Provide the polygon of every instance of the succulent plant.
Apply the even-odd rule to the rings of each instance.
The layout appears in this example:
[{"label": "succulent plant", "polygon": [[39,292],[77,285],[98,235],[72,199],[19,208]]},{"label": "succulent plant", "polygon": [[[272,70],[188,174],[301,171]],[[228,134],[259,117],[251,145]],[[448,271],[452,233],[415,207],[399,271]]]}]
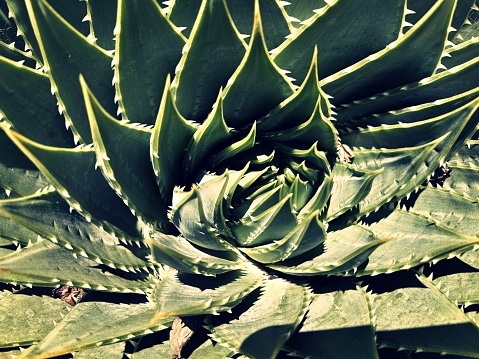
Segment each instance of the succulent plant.
[{"label": "succulent plant", "polygon": [[479,141],[474,137],[479,123],[479,42],[475,37],[478,8],[473,0],[408,1],[404,0],[322,1],[233,0],[173,1],[162,4],[153,0],[5,0],[12,19],[0,20],[20,34],[16,45],[5,35],[0,43],[0,278],[0,356],[26,358],[72,357],[87,358],[279,358],[289,355],[306,358],[423,358],[422,352],[479,358]]}]

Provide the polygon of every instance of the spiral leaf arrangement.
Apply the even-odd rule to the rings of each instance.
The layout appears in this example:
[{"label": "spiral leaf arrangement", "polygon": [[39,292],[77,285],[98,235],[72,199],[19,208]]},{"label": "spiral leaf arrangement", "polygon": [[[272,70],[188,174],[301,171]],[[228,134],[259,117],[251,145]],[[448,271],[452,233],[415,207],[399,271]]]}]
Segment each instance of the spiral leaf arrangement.
[{"label": "spiral leaf arrangement", "polygon": [[15,44],[6,36],[0,44],[0,284],[0,352],[19,358],[71,357],[80,358],[256,358],[392,358],[422,358],[421,352],[479,358],[479,143],[475,138],[479,122],[479,44],[475,22],[479,10],[474,1],[338,0],[319,1],[233,0],[174,1],[137,0],[5,0],[11,17],[1,20],[19,33]]}]

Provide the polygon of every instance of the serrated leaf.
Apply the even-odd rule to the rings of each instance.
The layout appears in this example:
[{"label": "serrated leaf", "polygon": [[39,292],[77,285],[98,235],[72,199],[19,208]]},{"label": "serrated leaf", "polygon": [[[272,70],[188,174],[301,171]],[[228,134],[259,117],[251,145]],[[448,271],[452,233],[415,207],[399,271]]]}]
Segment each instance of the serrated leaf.
[{"label": "serrated leaf", "polygon": [[433,281],[440,290],[445,293],[449,300],[464,305],[479,304],[479,272],[474,272],[472,273],[459,273],[438,277]]},{"label": "serrated leaf", "polygon": [[8,98],[8,101],[3,101],[0,109],[3,114],[11,125],[19,132],[33,140],[49,145],[64,147],[71,147],[73,143],[73,135],[65,129],[64,120],[57,110],[56,99],[50,92],[50,83],[48,77],[37,71],[18,64],[5,58],[0,58],[0,71],[2,75],[0,79],[0,96],[3,98]]},{"label": "serrated leaf", "polygon": [[439,222],[435,222],[430,218],[402,210],[396,210],[387,217],[376,223],[371,224],[369,228],[378,238],[390,239],[373,251],[369,257],[366,265],[361,274],[381,273],[394,271],[402,269],[407,269],[420,264],[429,262],[434,259],[441,259],[446,257],[450,254],[472,246],[479,243],[479,238],[460,233],[447,228]]},{"label": "serrated leaf", "polygon": [[9,324],[0,327],[0,348],[4,348],[30,345],[43,339],[54,327],[56,322],[60,321],[64,315],[68,313],[68,306],[64,301],[50,297],[24,294],[19,292],[0,299],[0,314],[4,322]]},{"label": "serrated leaf", "polygon": [[304,5],[298,1],[293,2],[293,9],[308,6],[313,10],[318,9],[316,14],[310,12],[310,19],[306,20],[303,26],[298,29],[291,38],[286,41],[277,49],[278,53],[274,58],[275,62],[283,69],[291,71],[293,76],[301,81],[305,76],[308,69],[304,60],[312,57],[314,47],[318,45],[318,64],[319,78],[321,79],[349,66],[376,52],[381,50],[388,44],[397,39],[401,25],[405,4],[405,0],[397,0],[386,3],[380,0],[375,1],[346,3],[341,1],[328,1],[326,6],[320,9],[322,1],[313,1],[309,4]]},{"label": "serrated leaf", "polygon": [[476,58],[446,71],[442,72],[405,86],[396,88],[375,96],[359,101],[342,106],[337,109],[338,117],[343,121],[354,121],[354,118],[362,118],[369,115],[384,113],[388,111],[401,109],[410,106],[420,105],[442,99],[454,96],[477,88],[477,84],[474,80],[479,75],[479,59]]},{"label": "serrated leaf", "polygon": [[381,169],[372,171],[368,170],[363,170],[360,168],[369,168],[365,166],[354,167],[345,163],[336,163],[333,168],[331,176],[332,176],[333,183],[329,205],[326,214],[326,219],[330,220],[336,218],[356,205],[366,197],[374,184],[377,177],[381,176],[383,171]]},{"label": "serrated leaf", "polygon": [[231,271],[223,274],[219,274],[215,277],[208,277],[194,274],[182,273],[169,273],[155,288],[152,297],[157,306],[157,312],[155,316],[155,320],[171,316],[187,316],[205,314],[212,314],[224,311],[229,310],[242,301],[244,297],[260,285],[262,280],[262,273],[256,268],[251,265],[245,270],[241,271]]},{"label": "serrated leaf", "polygon": [[220,251],[227,251],[234,250],[234,247],[220,237],[220,230],[224,230],[226,226],[223,218],[219,218],[218,226],[216,220],[221,214],[219,211],[222,205],[223,195],[225,192],[227,181],[226,173],[220,177],[216,177],[212,180],[200,184],[199,187],[194,186],[190,191],[186,192],[178,190],[174,193],[171,217],[171,221],[180,231],[185,237],[189,241],[200,247]]},{"label": "serrated leaf", "polygon": [[75,359],[94,359],[101,358],[118,359],[122,359],[125,354],[125,342],[118,343],[112,344],[86,349],[81,350],[75,354]]},{"label": "serrated leaf", "polygon": [[[264,41],[263,32],[259,10],[257,1],[256,4],[254,26],[251,40],[247,51],[243,59],[227,85],[224,92],[224,116],[227,124],[236,127],[244,127],[266,114],[284,100],[293,94],[293,90],[292,85],[286,77],[281,73],[279,68],[275,65],[269,55]],[[256,96],[260,92],[263,96]]]},{"label": "serrated leaf", "polygon": [[342,229],[328,232],[323,246],[303,255],[283,263],[278,263],[269,266],[273,269],[284,273],[296,275],[306,275],[329,274],[343,273],[355,269],[366,260],[370,253],[379,245],[385,242],[385,240],[378,238],[369,229],[356,225],[351,225]]},{"label": "serrated leaf", "polygon": [[96,44],[106,50],[113,50],[115,47],[115,41],[113,34],[116,22],[118,0],[89,0],[86,2],[87,12],[90,18],[90,35],[96,39]]},{"label": "serrated leaf", "polygon": [[93,224],[88,222],[84,218],[77,214],[70,213],[67,203],[52,201],[50,194],[44,194],[17,199],[0,201],[0,214],[35,232],[42,237],[69,249],[81,255],[113,267],[120,267],[131,270],[135,270],[146,267],[147,263],[134,255],[127,248],[123,247],[117,238]]},{"label": "serrated leaf", "polygon": [[249,248],[240,248],[240,250],[251,258],[261,263],[274,263],[298,256],[315,248],[324,242],[326,235],[326,231],[322,222],[318,219],[319,211],[315,211],[307,217],[302,220],[294,229],[283,237],[276,238],[270,243]]},{"label": "serrated leaf", "polygon": [[225,123],[223,116],[223,108],[222,91],[220,91],[216,102],[214,105],[213,109],[206,119],[199,127],[191,139],[186,150],[185,163],[186,178],[191,178],[195,175],[209,155],[211,155],[216,150],[224,146],[229,142],[233,136],[232,132]]},{"label": "serrated leaf", "polygon": [[460,255],[459,258],[460,260],[477,269],[479,269],[479,252],[477,249],[475,250],[468,251]]},{"label": "serrated leaf", "polygon": [[[429,143],[417,147],[394,149],[373,149],[369,150],[363,149],[354,151],[354,163],[361,168],[367,168],[371,170],[383,170],[378,173],[373,182],[369,192],[366,196],[360,203],[360,214],[366,214],[375,210],[396,196],[399,198],[401,193],[409,193],[420,185],[426,178],[428,174],[432,172],[431,163],[425,161],[431,153],[437,156],[435,149],[441,141],[445,140],[446,136],[443,137]],[[421,176],[417,175],[421,172]]]},{"label": "serrated leaf", "polygon": [[289,97],[272,110],[265,116],[257,121],[260,133],[267,131],[279,131],[287,129],[305,122],[309,119],[314,112],[318,102],[318,98],[325,96],[319,87],[318,83],[317,68],[317,48],[315,48],[311,64],[307,75],[300,88]]},{"label": "serrated leaf", "polygon": [[116,113],[116,107],[113,101],[114,97],[114,91],[111,85],[112,78],[110,65],[112,58],[106,51],[91,43],[61,18],[45,0],[28,0],[26,3],[48,72],[50,78],[55,88],[60,105],[65,111],[65,115],[70,122],[73,132],[85,143],[91,143],[92,139],[88,118],[83,100],[82,92],[78,78],[81,73],[109,113]]},{"label": "serrated leaf", "polygon": [[183,33],[186,37],[189,37],[201,6],[202,1],[196,1],[192,2],[188,0],[175,0],[172,5],[170,12],[168,16],[173,23],[180,28],[184,28]]},{"label": "serrated leaf", "polygon": [[217,95],[221,88],[226,86],[228,80],[240,63],[246,51],[244,42],[240,39],[239,34],[231,20],[225,0],[204,0],[200,8],[189,39],[187,43],[187,48],[178,66],[178,71],[174,80],[176,104],[180,113],[186,118],[199,122],[203,122],[215,101]]},{"label": "serrated leaf", "polygon": [[181,50],[185,43],[184,37],[175,29],[173,24],[168,20],[155,0],[144,1],[140,2],[120,0],[119,5],[114,63],[116,86],[120,105],[123,109],[122,118],[135,123],[154,124],[162,95],[164,82],[168,75],[174,75],[175,67],[181,56]]},{"label": "serrated leaf", "polygon": [[[203,333],[195,332],[195,334],[183,349],[183,356],[187,356],[190,359],[202,359],[206,358],[213,359],[223,359],[230,358],[232,354],[230,350],[218,344],[208,337]],[[168,339],[170,330],[165,330],[160,332],[141,338],[131,358],[132,359],[148,359],[167,358],[172,356],[173,352],[170,343]]]},{"label": "serrated leaf", "polygon": [[448,300],[444,295],[433,289],[427,288],[413,288],[407,287],[373,296],[372,307],[377,316],[376,325],[377,340],[379,344],[385,344],[389,346],[423,350],[439,353],[445,352],[451,354],[469,356],[476,356],[479,352],[479,329],[459,308]]},{"label": "serrated leaf", "polygon": [[[442,55],[456,2],[456,0],[442,0],[437,2],[425,16],[405,35],[378,52],[355,64],[321,80],[320,84],[327,93],[333,96],[335,103],[343,103],[357,100],[380,93],[389,89],[407,84],[432,75],[437,66]],[[430,28],[436,29],[435,33],[429,32]]]},{"label": "serrated leaf", "polygon": [[467,198],[458,193],[452,193],[448,191],[437,188],[432,188],[428,187],[421,192],[410,211],[429,218],[446,227],[463,234],[474,237],[478,236],[479,231],[477,218],[479,214],[478,209],[479,204],[476,199]]},{"label": "serrated leaf", "polygon": [[330,120],[326,117],[321,108],[321,99],[319,98],[311,116],[304,122],[290,128],[273,132],[264,133],[263,137],[267,138],[269,141],[276,142],[298,143],[302,146],[310,146],[316,142],[319,150],[334,152],[337,148],[338,144],[338,138],[336,129]]},{"label": "serrated leaf", "polygon": [[269,208],[254,216],[242,218],[237,222],[230,224],[231,230],[235,237],[236,242],[242,246],[256,246],[271,242],[282,238],[295,228],[297,224],[297,220],[292,210],[291,201],[292,194],[289,194]]},{"label": "serrated leaf", "polygon": [[475,198],[479,198],[479,184],[476,180],[479,175],[479,168],[465,167],[453,166],[449,166],[452,175],[443,183],[443,188],[468,197]]},{"label": "serrated leaf", "polygon": [[73,208],[80,212],[87,218],[99,224],[103,221],[107,221],[132,236],[140,236],[138,220],[115,192],[110,187],[99,170],[95,170],[96,164],[95,150],[91,148],[66,149],[41,145],[11,131],[7,131],[9,136],[37,167]]},{"label": "serrated leaf", "polygon": [[182,166],[185,156],[184,150],[186,149],[197,129],[193,124],[189,122],[179,113],[174,101],[169,77],[168,76],[165,86],[158,115],[151,140],[151,159],[157,180],[160,192],[167,204],[171,204],[171,196],[174,186],[182,185],[190,179],[185,178],[182,170]]},{"label": "serrated leaf", "polygon": [[123,277],[106,271],[106,267],[99,265],[94,261],[80,256],[74,257],[73,252],[46,240],[40,240],[35,243],[6,256],[0,258],[0,278],[2,282],[26,284],[41,286],[54,287],[58,282],[87,289],[130,293],[136,291],[142,292],[149,288],[150,284],[145,273],[134,275],[126,272]]},{"label": "serrated leaf", "polygon": [[30,21],[26,5],[24,0],[6,0],[9,9],[14,16],[15,23],[18,28],[21,32],[26,45],[28,45],[36,59],[42,64],[42,54],[37,40],[35,36],[34,30]]},{"label": "serrated leaf", "polygon": [[108,114],[103,108],[82,79],[82,86],[89,119],[92,130],[92,134],[97,161],[101,168],[104,176],[111,186],[129,206],[138,216],[156,224],[166,227],[167,223],[166,213],[167,209],[166,204],[161,198],[150,160],[150,139],[152,135],[152,130],[119,122]]},{"label": "serrated leaf", "polygon": [[49,182],[31,162],[12,142],[3,131],[0,131],[0,187],[10,192],[12,196],[16,196],[29,195],[48,186]]},{"label": "serrated leaf", "polygon": [[237,319],[232,320],[228,323],[209,328],[213,339],[235,349],[251,358],[258,359],[275,358],[281,348],[302,320],[310,301],[310,293],[307,288],[288,282],[282,279],[274,279],[266,281],[257,300],[252,304],[249,300]]},{"label": "serrated leaf", "polygon": [[[262,20],[267,48],[271,50],[278,46],[284,41],[285,37],[291,33],[292,29],[286,13],[282,9],[279,3],[274,0],[258,0],[262,15]],[[254,0],[249,0],[240,2],[229,0],[227,0],[228,7],[234,22],[239,31],[243,35],[250,35],[254,20]]]},{"label": "serrated leaf", "polygon": [[[470,120],[471,126],[475,130],[479,119],[475,119],[476,116],[469,117],[463,115],[474,111],[475,108],[474,103],[477,101],[472,101],[450,112],[441,115],[437,117],[411,123],[402,123],[391,125],[382,125],[378,127],[370,127],[342,136],[341,140],[347,144],[354,144],[355,147],[374,148],[391,148],[412,147],[421,145],[428,142],[433,139],[439,138],[449,132],[455,133],[460,131],[462,126],[465,126]],[[460,141],[461,145],[465,141]]]},{"label": "serrated leaf", "polygon": [[193,245],[185,239],[181,237],[170,236],[160,233],[153,233],[152,238],[146,240],[152,251],[152,255],[158,263],[166,264],[179,271],[207,275],[213,275],[224,273],[233,270],[243,269],[246,264],[237,254],[232,252],[227,254],[226,252],[209,254]]},{"label": "serrated leaf", "polygon": [[21,64],[30,68],[35,68],[36,61],[34,57],[29,53],[20,50],[11,45],[7,44],[0,40],[0,56],[16,62],[17,64]]},{"label": "serrated leaf", "polygon": [[87,296],[84,300],[77,304],[64,318],[40,343],[25,350],[19,358],[25,359],[30,358],[47,358],[97,346],[99,344],[113,343],[160,330],[165,328],[164,324],[172,320],[168,318],[153,324],[149,323],[155,313],[155,305],[150,303],[107,302]]},{"label": "serrated leaf", "polygon": [[374,336],[373,324],[370,317],[369,305],[364,292],[360,290],[347,290],[314,295],[313,300],[308,309],[308,313],[298,332],[285,344],[288,349],[312,359],[325,357],[333,359],[340,359],[348,357],[369,358],[378,358]]}]

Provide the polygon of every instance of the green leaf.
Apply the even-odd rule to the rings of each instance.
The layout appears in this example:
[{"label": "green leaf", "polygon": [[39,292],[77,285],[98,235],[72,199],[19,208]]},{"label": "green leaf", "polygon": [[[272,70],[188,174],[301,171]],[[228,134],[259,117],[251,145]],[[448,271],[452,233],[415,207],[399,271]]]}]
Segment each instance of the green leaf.
[{"label": "green leaf", "polygon": [[309,65],[303,60],[311,58],[315,45],[318,49],[318,74],[321,79],[347,67],[383,49],[387,45],[397,39],[401,29],[405,0],[397,0],[386,3],[380,0],[358,2],[328,1],[328,5],[320,8],[322,1],[312,1],[306,2],[292,1],[293,8],[308,7],[315,13],[309,13],[308,20],[301,18],[305,23],[293,35],[274,51],[274,60],[277,65],[284,69],[292,72],[292,76],[301,81],[305,78]]},{"label": "green leaf", "polygon": [[470,198],[479,198],[479,184],[476,180],[479,175],[479,168],[469,167],[449,166],[452,176],[448,178],[443,184],[443,188]]},{"label": "green leaf", "polygon": [[[446,227],[439,222],[435,222],[433,219],[403,210],[395,210],[388,217],[370,225],[369,229],[379,238],[388,239],[385,243],[376,248],[370,256],[364,269],[360,271],[361,275],[376,273],[388,273],[403,269],[407,269],[423,263],[445,258],[452,254],[462,251],[479,243],[478,237],[460,233]],[[449,202],[441,202],[443,206]]]},{"label": "green leaf", "polygon": [[16,62],[17,64],[24,65],[31,68],[35,68],[36,63],[36,59],[32,56],[30,52],[24,52],[14,47],[14,43],[7,44],[0,40],[0,56]]},{"label": "green leaf", "polygon": [[179,0],[175,0],[172,5],[171,10],[168,16],[170,20],[181,29],[186,37],[189,37],[200,9],[201,7],[202,1]]},{"label": "green leaf", "polygon": [[84,18],[87,13],[86,5],[83,1],[73,2],[69,3],[68,1],[60,0],[47,0],[49,5],[51,5],[54,10],[80,33],[84,36],[89,36],[89,27]]},{"label": "green leaf", "polygon": [[[219,229],[223,230],[226,226],[220,212],[228,178],[226,173],[220,177],[216,177],[199,185],[199,187],[195,186],[189,191],[185,192],[178,189],[174,191],[172,210],[170,216],[171,220],[187,240],[203,248],[220,251],[227,251],[234,250],[234,247],[220,237]],[[220,220],[218,227],[216,219]]]},{"label": "green leaf", "polygon": [[377,237],[367,228],[357,225],[351,225],[345,228],[328,232],[323,248],[318,248],[299,257],[269,266],[273,269],[285,273],[295,275],[308,275],[344,273],[351,270],[355,272],[360,264],[364,262],[373,250],[379,245],[387,241]]},{"label": "green leaf", "polygon": [[253,259],[261,263],[274,263],[298,256],[311,250],[324,242],[326,235],[326,231],[318,216],[320,211],[315,211],[300,223],[290,232],[282,238],[274,238],[272,243],[257,246],[249,248],[240,248],[240,250]]},{"label": "green leaf", "polygon": [[[301,86],[289,97],[273,109],[265,116],[257,121],[258,125],[258,130],[261,134],[266,131],[281,131],[301,124],[307,121],[316,110],[319,97],[327,97],[319,87],[318,83],[317,68],[317,48],[315,48],[311,64],[307,75]],[[322,113],[327,113],[327,110]]]},{"label": "green leaf", "polygon": [[[226,359],[232,356],[231,350],[224,347],[218,344],[211,339],[200,328],[200,331],[195,331],[195,333],[182,350],[183,356],[186,356],[190,359]],[[169,335],[170,331],[169,329],[153,334],[151,334],[140,339],[139,343],[136,347],[131,359],[147,359],[168,358],[173,355],[173,350],[170,344]]]},{"label": "green leaf", "polygon": [[[475,88],[458,95],[443,99],[439,99],[435,101],[382,113],[378,115],[367,116],[363,118],[355,119],[350,123],[347,120],[342,122],[343,116],[337,117],[337,125],[341,128],[349,126],[360,127],[359,130],[366,127],[375,126],[405,124],[413,123],[441,116],[465,105],[479,96],[479,88]],[[351,142],[347,139],[350,135],[346,134],[340,138],[345,143]]]},{"label": "green leaf", "polygon": [[174,101],[169,78],[168,76],[161,102],[158,115],[151,140],[151,158],[161,195],[168,205],[171,203],[171,198],[174,186],[185,184],[189,178],[184,178],[182,167],[184,161],[185,155],[184,151],[192,140],[193,136],[197,130],[196,126],[189,122],[179,113]]},{"label": "green leaf", "polygon": [[103,346],[90,348],[81,350],[75,354],[75,359],[92,359],[101,358],[118,359],[122,359],[125,353],[125,342],[120,342],[120,343],[105,345]]},{"label": "green leaf", "polygon": [[343,359],[348,357],[367,358],[378,358],[374,336],[373,324],[370,315],[369,305],[365,294],[361,289],[340,291],[315,294],[305,319],[298,332],[286,343],[286,347],[293,352],[312,359],[319,358]]},{"label": "green leaf", "polygon": [[354,167],[345,163],[336,163],[333,168],[332,175],[333,185],[331,193],[330,202],[326,214],[326,219],[331,220],[339,216],[355,206],[367,196],[375,182],[377,177],[381,176],[383,171],[381,169],[372,171],[368,170],[364,170],[361,168],[369,168],[365,166]]},{"label": "green leaf", "polygon": [[462,64],[479,56],[479,43],[475,37],[470,40],[464,42],[459,45],[453,47],[447,52],[450,56],[442,58],[442,64],[447,68],[451,68]]},{"label": "green leaf", "polygon": [[473,273],[460,273],[443,276],[436,278],[433,282],[448,298],[451,301],[462,305],[479,304],[479,275],[478,271]]},{"label": "green leaf", "polygon": [[71,133],[65,129],[65,119],[57,112],[56,98],[50,94],[50,83],[48,77],[38,71],[17,64],[13,61],[0,57],[0,71],[2,75],[0,78],[0,97],[9,101],[2,101],[0,110],[10,124],[19,132],[35,141],[45,144],[63,147],[71,147],[73,143],[73,137]]},{"label": "green leaf", "polygon": [[61,247],[47,240],[40,240],[35,243],[0,258],[0,278],[2,282],[51,287],[55,286],[60,283],[67,285],[96,290],[128,293],[137,292],[142,293],[151,286],[150,280],[145,280],[145,272],[135,275],[125,272],[120,274],[119,270],[113,273],[94,261],[77,255],[72,251]]},{"label": "green leaf", "polygon": [[113,50],[115,47],[115,40],[113,34],[116,22],[118,0],[89,0],[86,2],[87,8],[87,13],[89,17],[90,25],[90,36],[96,39],[97,45],[107,50]]},{"label": "green leaf", "polygon": [[451,192],[443,189],[428,187],[421,192],[410,211],[429,218],[441,225],[468,236],[477,237],[479,233],[478,210],[479,204],[477,199],[466,197],[458,193]]},{"label": "green leaf", "polygon": [[[441,137],[450,132],[455,135],[460,133],[464,127],[469,126],[475,131],[479,118],[469,115],[474,113],[478,102],[476,99],[437,117],[411,123],[402,123],[391,125],[383,125],[376,127],[370,127],[342,136],[341,140],[345,143],[354,144],[355,147],[374,148],[391,148],[412,147],[421,145],[430,141]],[[461,145],[465,141],[460,141]]]},{"label": "green leaf", "polygon": [[[357,63],[321,80],[320,84],[326,92],[334,96],[334,103],[345,103],[371,96],[395,87],[401,86],[424,78],[433,74],[440,60],[446,42],[452,15],[457,0],[442,0],[437,2],[425,16],[409,31],[403,36],[382,50],[371,55]],[[434,32],[429,31],[433,28]]]},{"label": "green leaf", "polygon": [[[384,113],[388,111],[397,110],[410,106],[420,105],[451,97],[477,88],[477,83],[475,80],[479,74],[479,59],[476,58],[451,69],[401,87],[396,88],[383,93],[362,100],[347,104],[337,108],[338,117],[342,122],[353,121],[370,115]],[[474,98],[478,96],[471,96]]]},{"label": "green leaf", "polygon": [[[290,23],[290,19],[278,1],[270,0],[259,0],[258,2],[262,13],[261,20],[263,24],[265,41],[268,49],[273,49],[281,44],[285,39],[291,33],[293,29]],[[254,10],[255,2],[254,0],[250,0],[238,2],[238,1],[227,0],[228,7],[234,22],[240,33],[245,37],[250,35],[253,27],[254,19]]]},{"label": "green leaf", "polygon": [[106,51],[91,43],[56,13],[54,9],[44,0],[27,0],[27,6],[44,59],[46,68],[58,100],[61,110],[65,115],[76,137],[86,143],[91,143],[92,139],[81,88],[78,80],[80,73],[87,80],[91,88],[99,97],[102,104],[110,114],[116,113],[116,107],[113,101],[115,92],[111,86],[111,69],[110,65],[112,58]]},{"label": "green leaf", "polygon": [[[269,55],[264,41],[263,30],[257,1],[256,3],[254,26],[252,36],[248,49],[243,59],[227,85],[224,92],[224,116],[227,124],[236,127],[246,127],[255,120],[265,115],[271,110],[284,100],[293,94],[293,88],[291,83],[281,71],[273,62]],[[261,96],[256,95],[261,92]]]},{"label": "green leaf", "polygon": [[233,24],[224,0],[204,0],[200,8],[183,56],[177,67],[177,73],[172,85],[175,91],[176,104],[180,113],[186,118],[202,123],[211,110],[220,89],[226,86],[228,80],[240,63],[246,51],[245,46]]},{"label": "green leaf", "polygon": [[467,356],[477,356],[479,352],[479,329],[457,306],[452,303],[441,293],[433,288],[415,288],[408,287],[372,296],[372,308],[375,312],[377,317],[376,323],[377,343],[398,348],[410,349]]},{"label": "green leaf", "polygon": [[279,279],[267,280],[261,289],[261,293],[258,299],[255,298],[248,299],[238,317],[227,323],[209,328],[213,339],[252,358],[257,359],[275,358],[281,348],[302,320],[305,314],[311,299],[311,293],[307,288]]},{"label": "green leaf", "polygon": [[42,54],[31,23],[25,2],[25,0],[6,0],[9,10],[12,14],[16,25],[21,34],[26,46],[25,47],[31,50],[34,56],[38,62],[42,63]]},{"label": "green leaf", "polygon": [[431,153],[437,156],[437,152],[433,152],[440,142],[445,140],[446,136],[421,146],[407,148],[393,149],[362,149],[354,150],[354,164],[362,168],[367,168],[371,170],[382,170],[376,175],[369,192],[360,203],[360,214],[366,214],[377,209],[394,198],[400,198],[406,194],[411,192],[420,185],[435,168],[431,162],[426,162],[426,160]]},{"label": "green leaf", "polygon": [[222,92],[221,90],[211,112],[203,123],[199,127],[191,139],[186,150],[185,162],[185,166],[184,170],[187,178],[194,178],[204,162],[215,150],[223,147],[230,142],[233,136],[232,132],[227,126],[223,117],[223,105]]},{"label": "green leaf", "polygon": [[277,142],[297,143],[301,146],[310,146],[316,142],[319,150],[329,151],[332,152],[336,151],[338,144],[338,139],[337,130],[331,122],[329,118],[326,117],[321,108],[321,101],[319,98],[311,116],[304,122],[294,127],[274,132],[270,132],[262,134],[268,141]]},{"label": "green leaf", "polygon": [[474,250],[468,251],[460,255],[459,258],[460,260],[477,269],[479,269],[479,253],[478,248],[474,248]]},{"label": "green leaf", "polygon": [[12,194],[18,196],[29,195],[48,186],[49,182],[31,162],[14,144],[3,131],[0,131],[0,187],[3,188],[8,198]]},{"label": "green leaf", "polygon": [[223,274],[219,274],[215,277],[208,277],[195,274],[169,272],[159,283],[155,288],[152,297],[157,306],[157,312],[155,316],[155,320],[171,316],[187,316],[203,314],[214,314],[224,311],[229,310],[242,301],[245,296],[251,292],[261,284],[263,278],[262,273],[257,268],[250,265],[247,270],[239,271],[231,271]]},{"label": "green leaf", "polygon": [[135,1],[121,0],[119,4],[118,19],[116,30],[116,39],[114,65],[117,95],[123,119],[137,123],[154,124],[158,111],[166,77],[175,73],[175,67],[181,57],[181,52],[186,40],[176,29],[172,23],[168,20],[155,0],[142,1],[141,4]]},{"label": "green leaf", "polygon": [[35,143],[12,131],[6,132],[14,142],[38,168],[69,204],[71,208],[76,210],[89,220],[93,221],[98,225],[104,224],[109,227],[106,221],[121,229],[130,235],[135,236],[140,236],[138,219],[132,214],[130,210],[108,184],[100,171],[96,169],[96,163],[95,150],[90,147],[85,147],[73,149],[67,149],[45,146]]},{"label": "green leaf", "polygon": [[223,252],[219,256],[213,255],[199,249],[184,238],[171,236],[157,232],[152,234],[151,238],[146,240],[152,251],[152,255],[156,262],[168,265],[179,271],[197,274],[210,275],[214,275],[244,268],[245,262],[237,254],[232,252],[227,255]]},{"label": "green leaf", "polygon": [[70,213],[68,205],[63,202],[53,202],[48,193],[39,195],[9,200],[0,201],[0,214],[14,221],[35,232],[42,237],[47,239],[80,255],[93,260],[98,263],[107,265],[114,268],[121,268],[128,271],[133,271],[146,268],[147,263],[134,255],[126,248],[122,246],[118,238],[87,221],[79,215]]},{"label": "green leaf", "polygon": [[25,359],[30,358],[47,358],[98,346],[125,340],[164,329],[166,323],[172,319],[165,319],[154,324],[150,322],[155,313],[155,307],[153,303],[148,303],[108,302],[94,296],[88,295],[69,312],[64,318],[39,344],[32,346],[22,353],[19,358]]},{"label": "green leaf", "polygon": [[257,215],[239,218],[239,221],[230,224],[230,227],[236,241],[239,245],[248,247],[262,245],[277,240],[281,239],[293,230],[297,224],[296,216],[294,215],[291,202],[292,194],[289,194],[273,205]]},{"label": "green leaf", "polygon": [[0,315],[5,322],[10,324],[0,327],[0,348],[4,348],[30,345],[43,339],[54,327],[56,322],[61,321],[62,317],[69,312],[69,307],[64,301],[45,296],[29,295],[27,293],[17,292],[17,293],[8,295],[0,299]]},{"label": "green leaf", "polygon": [[138,217],[166,228],[168,221],[166,217],[167,207],[160,194],[150,160],[150,140],[153,131],[147,128],[123,123],[116,120],[105,111],[82,79],[82,84],[86,106],[91,127],[97,161],[105,178],[131,209],[136,212]]}]

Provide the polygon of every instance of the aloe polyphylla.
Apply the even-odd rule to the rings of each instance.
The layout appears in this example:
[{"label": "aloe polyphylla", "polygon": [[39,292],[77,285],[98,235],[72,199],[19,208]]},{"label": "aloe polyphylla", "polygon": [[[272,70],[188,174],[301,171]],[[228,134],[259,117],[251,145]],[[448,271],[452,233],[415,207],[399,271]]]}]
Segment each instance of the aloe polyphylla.
[{"label": "aloe polyphylla", "polygon": [[308,358],[422,358],[421,352],[479,358],[479,186],[479,143],[475,136],[479,121],[479,43],[475,37],[478,8],[473,0],[408,1],[404,0],[325,1],[219,0],[157,2],[153,0],[6,0],[11,18],[1,20],[19,33],[16,45],[7,36],[0,44],[0,269],[1,355],[23,358],[71,357],[92,358],[280,358],[290,355]]}]

